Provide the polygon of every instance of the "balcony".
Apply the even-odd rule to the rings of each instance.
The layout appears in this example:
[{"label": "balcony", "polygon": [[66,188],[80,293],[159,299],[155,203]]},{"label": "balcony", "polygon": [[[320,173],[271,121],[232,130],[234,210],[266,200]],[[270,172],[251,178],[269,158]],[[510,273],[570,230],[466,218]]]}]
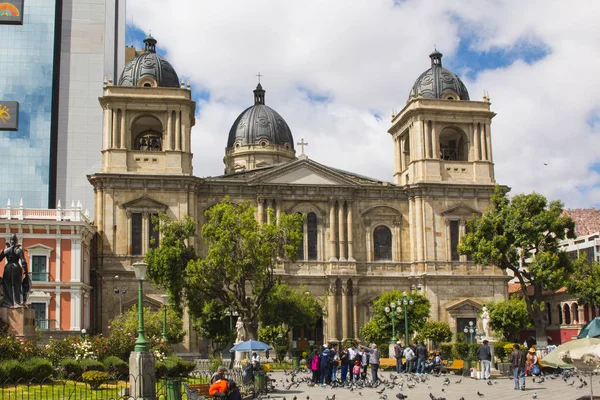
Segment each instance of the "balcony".
[{"label": "balcony", "polygon": [[42,331],[47,331],[56,330],[58,329],[57,325],[57,321],[54,319],[36,319],[36,328]]}]

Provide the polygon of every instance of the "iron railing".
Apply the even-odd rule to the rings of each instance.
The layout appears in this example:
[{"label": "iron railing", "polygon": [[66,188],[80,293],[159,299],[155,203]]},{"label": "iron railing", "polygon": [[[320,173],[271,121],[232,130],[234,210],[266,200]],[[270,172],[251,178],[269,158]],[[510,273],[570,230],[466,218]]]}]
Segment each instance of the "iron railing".
[{"label": "iron railing", "polygon": [[52,330],[57,330],[57,323],[56,319],[36,319],[36,327],[41,330],[43,331]]}]

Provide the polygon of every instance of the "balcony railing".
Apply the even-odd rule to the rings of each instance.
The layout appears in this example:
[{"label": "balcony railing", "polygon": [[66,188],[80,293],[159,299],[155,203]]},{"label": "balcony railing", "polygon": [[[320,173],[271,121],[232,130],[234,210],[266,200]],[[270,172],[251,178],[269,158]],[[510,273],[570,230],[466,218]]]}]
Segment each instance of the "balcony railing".
[{"label": "balcony railing", "polygon": [[54,319],[36,319],[36,328],[37,328],[43,331],[53,330],[57,330],[57,321]]},{"label": "balcony railing", "polygon": [[49,279],[50,277],[48,272],[31,272],[31,280],[34,282],[49,282]]}]

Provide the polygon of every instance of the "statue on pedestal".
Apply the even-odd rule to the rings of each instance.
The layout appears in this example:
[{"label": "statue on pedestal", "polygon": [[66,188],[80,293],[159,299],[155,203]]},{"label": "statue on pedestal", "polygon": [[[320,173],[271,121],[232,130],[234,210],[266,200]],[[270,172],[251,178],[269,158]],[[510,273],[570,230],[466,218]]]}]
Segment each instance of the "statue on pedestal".
[{"label": "statue on pedestal", "polygon": [[16,234],[11,235],[10,242],[6,243],[6,248],[0,254],[0,261],[6,258],[6,263],[3,274],[2,279],[3,298],[2,307],[19,308],[26,307],[26,303],[27,297],[31,288],[31,282],[24,253],[19,244]]},{"label": "statue on pedestal", "polygon": [[481,319],[482,325],[482,329],[484,334],[484,338],[486,339],[490,338],[489,325],[490,316],[487,307],[483,306],[482,311],[483,311],[480,317]]},{"label": "statue on pedestal", "polygon": [[244,325],[241,319],[242,318],[238,318],[235,327],[237,335],[236,341],[235,342],[236,344],[244,341],[245,337],[244,330]]}]

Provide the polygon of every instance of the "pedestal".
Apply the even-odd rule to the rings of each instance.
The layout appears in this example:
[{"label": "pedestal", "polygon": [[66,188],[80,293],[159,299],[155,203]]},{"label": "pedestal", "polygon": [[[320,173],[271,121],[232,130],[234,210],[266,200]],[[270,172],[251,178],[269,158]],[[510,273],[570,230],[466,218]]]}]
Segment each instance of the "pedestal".
[{"label": "pedestal", "polygon": [[17,339],[30,340],[35,341],[36,337],[35,332],[35,310],[27,308],[0,308],[0,319],[6,322],[9,326],[9,331],[13,332]]},{"label": "pedestal", "polygon": [[156,400],[156,380],[155,357],[151,352],[134,352],[131,353],[129,361],[130,387],[129,394],[133,399],[148,400]]}]

